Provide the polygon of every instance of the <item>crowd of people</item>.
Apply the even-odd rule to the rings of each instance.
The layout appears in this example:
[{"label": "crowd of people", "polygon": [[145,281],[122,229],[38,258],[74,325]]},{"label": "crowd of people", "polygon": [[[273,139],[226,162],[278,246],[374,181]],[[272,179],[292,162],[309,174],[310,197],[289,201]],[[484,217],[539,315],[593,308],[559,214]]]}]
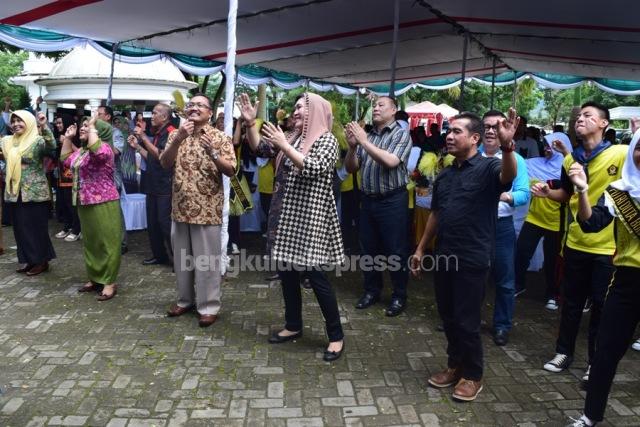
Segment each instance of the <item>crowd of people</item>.
[{"label": "crowd of people", "polygon": [[[240,111],[233,138],[222,133],[222,121],[205,95],[195,94],[186,105],[181,123],[174,123],[172,108],[159,102],[153,109],[150,123],[115,115],[111,107],[101,106],[94,115],[73,120],[61,113],[50,128],[45,114],[6,108],[2,119],[9,124],[9,135],[2,138],[0,150],[5,166],[4,201],[10,212],[20,265],[16,272],[32,276],[46,272],[55,254],[48,227],[52,183],[56,189],[56,211],[64,228],[54,238],[82,241],[88,280],[78,292],[97,292],[99,302],[115,297],[121,257],[128,249],[121,202],[123,193],[145,192],[150,253],[143,265],[168,264],[176,273],[177,299],[166,314],[175,318],[195,309],[203,328],[216,322],[221,306],[224,177],[245,179],[259,192],[266,221],[266,253],[277,265],[284,301],[284,326],[268,338],[273,345],[302,337],[302,282],[313,290],[323,315],[328,342],[322,358],[328,362],[338,360],[346,349],[337,300],[326,270],[345,263],[345,253],[384,259],[393,289],[384,314],[394,317],[405,311],[409,299],[407,288],[410,273],[420,277],[426,256],[436,260],[433,277],[437,308],[448,344],[446,369],[427,378],[431,387],[453,387],[453,399],[473,402],[483,388],[484,359],[480,328],[486,285],[496,286],[492,330],[494,344],[504,346],[510,339],[517,295],[525,291],[528,266],[541,238],[543,242],[546,309],[562,311],[554,355],[542,368],[558,373],[572,365],[583,311],[590,305],[587,366],[583,378],[587,391],[584,414],[571,425],[590,426],[602,421],[616,366],[631,343],[640,319],[640,131],[636,131],[640,121],[632,121],[635,134],[628,145],[615,144],[605,132],[609,125],[609,109],[592,101],[583,104],[575,120],[575,134],[572,138],[558,128],[544,137],[515,112],[488,111],[481,117],[467,111],[450,118],[446,135],[442,136],[438,125],[411,130],[393,98],[381,95],[373,104],[371,125],[354,122],[343,125],[344,141],[337,138],[331,104],[318,94],[302,93],[288,119],[277,125],[257,120],[258,105],[244,93],[237,98]],[[365,311],[382,298],[383,270],[363,267],[362,294],[354,308]],[[233,253],[239,245],[238,220],[228,223]],[[528,209],[519,234],[513,223],[517,208]],[[140,183],[137,178],[137,157],[141,157],[144,171]],[[419,154],[410,165],[411,151],[418,147]],[[56,179],[47,176],[52,160]],[[211,260],[205,269],[197,260]],[[640,339],[632,348],[640,350]]]}]

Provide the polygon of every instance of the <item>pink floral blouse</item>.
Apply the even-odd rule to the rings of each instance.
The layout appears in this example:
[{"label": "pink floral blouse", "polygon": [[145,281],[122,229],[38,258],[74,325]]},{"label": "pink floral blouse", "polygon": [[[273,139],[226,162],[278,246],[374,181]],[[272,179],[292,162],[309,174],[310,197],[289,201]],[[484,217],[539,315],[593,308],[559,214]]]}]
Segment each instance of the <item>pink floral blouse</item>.
[{"label": "pink floral blouse", "polygon": [[64,166],[72,169],[74,180],[73,187],[74,195],[76,195],[74,205],[88,205],[92,205],[120,199],[114,181],[114,155],[110,145],[100,142],[88,149],[81,149],[70,154],[64,161]]}]

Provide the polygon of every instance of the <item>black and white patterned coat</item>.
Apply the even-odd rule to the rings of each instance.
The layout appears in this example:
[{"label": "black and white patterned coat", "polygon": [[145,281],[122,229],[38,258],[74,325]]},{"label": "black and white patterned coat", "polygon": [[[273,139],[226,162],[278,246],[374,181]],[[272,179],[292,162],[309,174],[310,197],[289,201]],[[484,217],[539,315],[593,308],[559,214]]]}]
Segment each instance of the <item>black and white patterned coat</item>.
[{"label": "black and white patterned coat", "polygon": [[334,170],[338,154],[338,144],[333,134],[327,132],[314,142],[304,159],[302,170],[297,169],[288,158],[283,166],[291,168],[287,178],[281,214],[277,229],[272,255],[275,260],[303,266],[336,265],[344,262],[343,244],[334,195],[332,189]]}]

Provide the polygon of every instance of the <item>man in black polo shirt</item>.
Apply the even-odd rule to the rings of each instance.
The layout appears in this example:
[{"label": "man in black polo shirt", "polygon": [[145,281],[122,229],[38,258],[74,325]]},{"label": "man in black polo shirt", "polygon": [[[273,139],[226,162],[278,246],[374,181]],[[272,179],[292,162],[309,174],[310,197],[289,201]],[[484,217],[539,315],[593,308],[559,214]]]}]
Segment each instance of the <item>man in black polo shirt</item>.
[{"label": "man in black polo shirt", "polygon": [[[349,147],[345,160],[346,171],[351,174],[361,169],[361,190],[360,231],[359,236],[363,255],[375,259],[378,255],[387,257],[393,289],[391,301],[386,311],[386,316],[397,316],[406,308],[408,273],[406,261],[409,253],[408,244],[408,194],[406,188],[408,180],[406,165],[412,146],[409,131],[401,127],[395,119],[397,107],[394,99],[384,96],[377,99],[373,109],[372,117],[374,128],[367,134],[355,121],[346,125],[346,134]],[[379,300],[383,284],[382,271],[371,266],[365,269],[363,264],[364,286],[365,292],[356,304],[356,308],[361,309],[369,307]]]},{"label": "man in black polo shirt", "polygon": [[499,119],[497,133],[502,153],[502,162],[495,158],[483,157],[478,151],[484,132],[483,121],[473,113],[461,113],[452,119],[446,141],[448,152],[456,157],[453,165],[442,171],[434,183],[432,206],[432,211],[421,240],[411,260],[411,268],[414,275],[418,274],[424,259],[424,248],[435,235],[435,296],[447,339],[448,367],[443,372],[432,375],[428,381],[433,387],[444,388],[455,384],[453,396],[456,400],[473,401],[482,389],[483,353],[480,332],[481,309],[485,291],[485,283],[494,250],[498,204],[501,193],[509,190],[518,170],[514,153],[515,145],[512,141],[519,119],[511,108],[508,117]]},{"label": "man in black polo shirt", "polygon": [[142,265],[168,264],[172,266],[171,253],[171,201],[172,169],[163,169],[159,161],[159,157],[166,144],[168,136],[175,128],[170,124],[171,114],[171,109],[168,105],[160,103],[153,108],[151,122],[152,128],[156,132],[151,140],[139,126],[134,129],[135,136],[130,136],[130,143],[134,144],[137,151],[141,152],[147,163],[144,191],[146,195],[147,228],[153,257],[142,261]]}]

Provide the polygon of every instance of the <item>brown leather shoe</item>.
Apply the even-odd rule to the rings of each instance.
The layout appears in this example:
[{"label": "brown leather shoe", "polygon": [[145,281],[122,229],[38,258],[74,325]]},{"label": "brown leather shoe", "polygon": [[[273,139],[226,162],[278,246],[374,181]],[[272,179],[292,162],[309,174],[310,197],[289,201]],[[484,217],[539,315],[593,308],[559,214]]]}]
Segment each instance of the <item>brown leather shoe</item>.
[{"label": "brown leather shoe", "polygon": [[194,306],[185,307],[181,307],[176,304],[171,307],[167,312],[167,317],[175,317],[180,316],[192,310]]},{"label": "brown leather shoe", "polygon": [[217,315],[207,314],[202,315],[201,313],[199,320],[199,326],[202,327],[206,327],[210,326],[216,321],[218,317]]},{"label": "brown leather shoe", "polygon": [[49,266],[48,262],[44,262],[44,263],[33,266],[30,270],[29,269],[26,273],[27,276],[34,276],[40,274],[49,270]]},{"label": "brown leather shoe", "polygon": [[469,380],[461,378],[454,388],[453,398],[458,400],[465,401],[471,401],[475,400],[478,395],[483,388],[481,381],[477,381]]},{"label": "brown leather shoe", "polygon": [[428,383],[432,386],[438,388],[443,388],[451,386],[457,383],[461,377],[461,370],[457,368],[447,368],[443,371],[433,375],[428,379]]}]

